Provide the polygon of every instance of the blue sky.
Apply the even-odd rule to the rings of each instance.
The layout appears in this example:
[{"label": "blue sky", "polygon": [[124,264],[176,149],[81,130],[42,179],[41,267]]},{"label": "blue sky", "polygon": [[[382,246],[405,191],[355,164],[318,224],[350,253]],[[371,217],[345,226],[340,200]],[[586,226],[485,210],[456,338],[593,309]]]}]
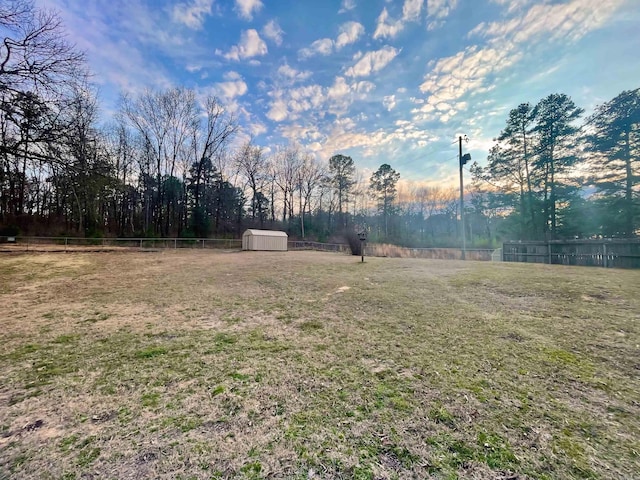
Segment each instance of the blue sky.
[{"label": "blue sky", "polygon": [[115,108],[120,92],[139,93],[148,87],[157,88],[185,85],[204,95],[215,93],[243,126],[240,141],[253,136],[255,143],[267,147],[296,142],[324,161],[337,152],[351,156],[366,179],[381,163],[389,163],[405,180],[453,185],[457,174],[457,135],[466,134],[470,140],[463,148],[483,164],[493,140],[503,126],[509,110],[526,101],[534,103],[550,93],[566,93],[589,114],[594,106],[610,99],[623,90],[640,87],[640,0],[201,0],[38,0],[41,6],[59,10],[70,40],[86,52],[102,101],[105,120]]}]

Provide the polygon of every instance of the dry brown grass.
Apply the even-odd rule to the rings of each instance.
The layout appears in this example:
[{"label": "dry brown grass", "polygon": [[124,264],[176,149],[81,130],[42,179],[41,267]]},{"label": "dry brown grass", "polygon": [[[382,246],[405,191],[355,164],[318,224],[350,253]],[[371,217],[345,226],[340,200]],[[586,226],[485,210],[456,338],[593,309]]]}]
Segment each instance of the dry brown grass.
[{"label": "dry brown grass", "polygon": [[364,264],[352,256],[309,252],[220,252],[168,250],[157,252],[6,254],[0,258],[0,311],[2,315],[0,369],[0,478],[480,478],[633,478],[640,469],[640,384],[639,377],[640,272],[554,266],[380,258],[368,258]]},{"label": "dry brown grass", "polygon": [[[407,248],[389,244],[369,244],[366,250],[368,255],[381,257],[400,258],[413,258],[430,259],[453,260],[460,260],[462,256],[460,248]],[[470,260],[487,261],[491,259],[491,250],[485,249],[470,249],[465,252],[465,259]]]}]

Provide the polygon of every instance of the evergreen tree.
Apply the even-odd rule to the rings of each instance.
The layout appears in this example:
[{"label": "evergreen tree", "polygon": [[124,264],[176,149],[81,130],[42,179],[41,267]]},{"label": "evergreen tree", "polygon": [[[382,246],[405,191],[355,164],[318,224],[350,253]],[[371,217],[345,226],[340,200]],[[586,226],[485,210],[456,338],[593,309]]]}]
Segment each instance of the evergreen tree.
[{"label": "evergreen tree", "polygon": [[587,121],[593,131],[587,138],[587,149],[595,155],[594,160],[595,173],[593,179],[598,191],[607,197],[612,218],[620,215],[624,220],[615,231],[604,232],[610,234],[619,234],[629,237],[633,236],[638,228],[638,205],[640,178],[640,88],[623,92],[610,101],[598,106],[595,112]]},{"label": "evergreen tree", "polygon": [[533,109],[529,103],[524,103],[510,111],[506,126],[497,139],[505,143],[510,161],[509,172],[517,186],[520,199],[520,206],[522,217],[522,233],[530,238],[536,238],[536,222],[531,171],[531,154],[532,147],[534,114]]},{"label": "evergreen tree", "polygon": [[346,226],[346,220],[343,208],[348,202],[349,196],[356,182],[354,178],[355,174],[355,167],[353,159],[348,156],[338,154],[331,157],[329,161],[329,175],[330,183],[337,196],[338,204],[338,210],[340,218],[339,224],[342,228]]},{"label": "evergreen tree", "polygon": [[558,188],[562,181],[562,174],[566,173],[568,169],[576,163],[577,159],[575,155],[575,135],[578,130],[573,124],[584,111],[575,105],[571,98],[564,94],[551,94],[538,103],[533,112],[535,119],[535,126],[532,130],[538,135],[537,142],[537,157],[534,165],[537,171],[537,180],[543,194],[544,226],[545,233],[550,233],[552,238],[557,237],[557,209],[560,198]]},{"label": "evergreen tree", "polygon": [[385,237],[388,237],[388,219],[393,210],[393,203],[396,199],[397,193],[396,185],[401,175],[393,169],[389,164],[382,164],[376,172],[370,177],[370,189],[372,196],[376,199],[378,211],[383,218]]}]

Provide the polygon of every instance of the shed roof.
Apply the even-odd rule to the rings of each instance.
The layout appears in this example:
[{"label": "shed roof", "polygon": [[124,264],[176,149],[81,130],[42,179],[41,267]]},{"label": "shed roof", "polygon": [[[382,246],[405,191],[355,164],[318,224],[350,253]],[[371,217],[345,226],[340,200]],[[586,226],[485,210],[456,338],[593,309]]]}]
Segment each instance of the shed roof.
[{"label": "shed roof", "polygon": [[287,232],[279,231],[265,230],[253,229],[249,229],[244,232],[243,236],[244,235],[259,236],[282,237],[288,237]]}]

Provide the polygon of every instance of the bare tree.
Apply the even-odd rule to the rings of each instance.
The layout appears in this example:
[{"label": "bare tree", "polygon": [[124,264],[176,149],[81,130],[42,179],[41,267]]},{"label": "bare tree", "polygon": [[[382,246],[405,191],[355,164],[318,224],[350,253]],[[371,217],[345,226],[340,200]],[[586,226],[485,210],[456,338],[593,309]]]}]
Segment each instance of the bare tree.
[{"label": "bare tree", "polygon": [[198,113],[194,90],[175,88],[165,91],[156,91],[148,90],[135,99],[125,96],[122,102],[122,113],[139,133],[149,154],[152,154],[154,169],[151,174],[155,175],[155,198],[153,209],[156,232],[163,232],[166,236],[173,229],[182,227],[180,219],[185,217],[181,212],[177,211],[179,205],[185,205],[184,198],[180,199],[176,188],[185,194],[185,190],[179,186],[179,180],[175,176],[179,162],[187,163],[190,153],[190,144],[198,127]]},{"label": "bare tree", "polygon": [[84,55],[66,40],[60,19],[55,12],[36,9],[33,0],[11,0],[0,3],[0,30],[4,38],[0,47],[0,90],[16,92],[43,89],[52,91],[61,86],[83,66]]},{"label": "bare tree", "polygon": [[55,169],[55,181],[61,193],[66,192],[71,194],[76,208],[72,210],[72,217],[79,231],[85,234],[91,234],[103,231],[107,206],[113,199],[113,190],[111,186],[113,179],[113,171],[97,125],[98,115],[98,104],[95,88],[88,83],[73,85],[73,94],[65,103],[60,120],[62,125],[60,147],[52,152],[63,161],[60,168]]},{"label": "bare tree", "polygon": [[315,157],[309,154],[305,154],[302,159],[297,178],[300,203],[299,207],[301,222],[301,237],[305,238],[305,213],[311,215],[312,210],[311,208],[313,195],[317,193],[325,180],[327,175],[326,169],[319,163]]},{"label": "bare tree", "polygon": [[293,145],[279,149],[274,157],[276,161],[275,168],[275,184],[279,187],[282,194],[283,201],[282,220],[284,224],[288,217],[290,223],[294,213],[294,195],[298,185],[298,175],[301,163],[299,147]]},{"label": "bare tree", "polygon": [[[194,160],[191,166],[193,187],[193,212],[200,216],[201,206],[201,185],[207,164],[223,179],[224,164],[228,157],[225,148],[228,142],[237,131],[237,124],[233,115],[228,115],[216,97],[207,97],[205,104],[206,121],[199,120],[199,125],[193,131],[192,147]],[[223,200],[222,195],[216,195],[217,204],[215,209],[216,215],[215,222],[216,226],[220,224],[219,216],[222,209],[220,204]]]},{"label": "bare tree", "polygon": [[137,140],[133,132],[126,123],[125,119],[120,115],[116,115],[115,122],[107,127],[104,138],[106,151],[113,165],[115,178],[115,191],[116,199],[114,203],[112,215],[118,234],[133,233],[134,225],[135,195],[132,195],[132,189],[130,185],[134,180],[135,162],[139,155],[139,150]]},{"label": "bare tree", "polygon": [[255,220],[257,216],[263,223],[266,204],[266,198],[262,191],[265,181],[267,173],[268,165],[267,159],[261,147],[253,145],[251,141],[247,141],[240,149],[236,155],[236,166],[241,176],[244,177],[245,184],[251,191],[251,218]]}]

